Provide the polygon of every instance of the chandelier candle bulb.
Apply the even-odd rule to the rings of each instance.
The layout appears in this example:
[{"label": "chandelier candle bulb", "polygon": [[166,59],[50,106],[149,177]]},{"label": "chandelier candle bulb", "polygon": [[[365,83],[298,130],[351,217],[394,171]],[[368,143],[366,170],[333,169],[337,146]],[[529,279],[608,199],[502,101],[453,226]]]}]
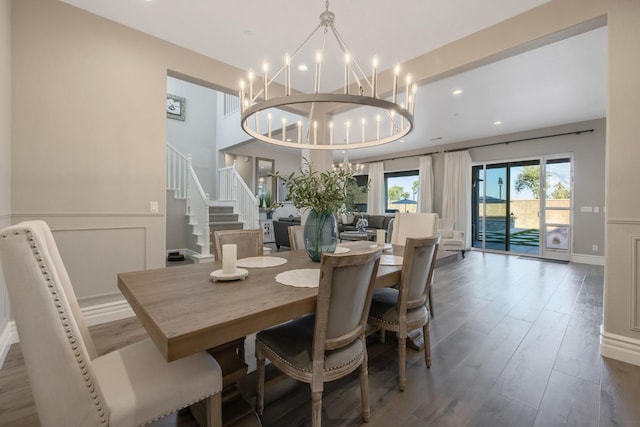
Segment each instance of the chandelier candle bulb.
[{"label": "chandelier candle bulb", "polygon": [[259,124],[259,112],[256,112],[255,117],[255,126],[256,132],[260,133]]},{"label": "chandelier candle bulb", "polygon": [[379,114],[376,117],[376,138],[379,139],[380,139],[380,132],[381,118]]},{"label": "chandelier candle bulb", "polygon": [[263,66],[264,78],[264,82],[263,97],[264,101],[268,101],[268,64],[264,62]]},{"label": "chandelier candle bulb", "polygon": [[249,72],[248,76],[249,84],[249,103],[252,104],[253,102],[253,82],[254,76],[253,72]]},{"label": "chandelier candle bulb", "polygon": [[268,137],[271,138],[272,130],[272,114],[270,113],[268,113]]},{"label": "chandelier candle bulb", "polygon": [[286,141],[286,118],[283,117],[282,120],[282,141]]},{"label": "chandelier candle bulb", "polygon": [[[375,98],[377,97],[377,58],[375,57],[373,58],[372,73],[372,97]],[[364,142],[364,137],[363,140]]]},{"label": "chandelier candle bulb", "polygon": [[316,145],[317,143],[317,131],[318,125],[317,121],[314,121],[313,124],[313,144]]},{"label": "chandelier candle bulb", "polygon": [[348,120],[345,124],[346,138],[345,140],[347,145],[348,143],[349,145],[350,123]]},{"label": "chandelier candle bulb", "polygon": [[288,96],[291,94],[291,86],[290,73],[291,75],[290,64],[291,60],[289,54],[285,54],[285,95]]},{"label": "chandelier candle bulb", "polygon": [[348,86],[349,86],[349,82],[350,62],[350,55],[347,53],[344,58],[345,60],[344,82],[344,93],[347,94],[349,93]]},{"label": "chandelier candle bulb", "polygon": [[396,104],[397,102],[398,81],[399,74],[400,70],[400,66],[398,65],[397,64],[394,71],[393,88],[392,103]]},{"label": "chandelier candle bulb", "polygon": [[411,81],[411,75],[407,75],[406,80],[406,86],[405,105],[405,110],[408,105],[408,100],[410,91]]},{"label": "chandelier candle bulb", "polygon": [[320,92],[320,74],[321,66],[322,56],[321,52],[317,52],[316,55],[316,64],[315,85],[315,92],[318,93]]},{"label": "chandelier candle bulb", "polygon": [[233,274],[236,272],[237,264],[237,244],[223,244],[222,247],[222,256],[223,274]]},{"label": "chandelier candle bulb", "polygon": [[331,120],[329,123],[329,141],[330,145],[333,145],[333,141],[334,133],[333,135],[334,129],[333,123]]},{"label": "chandelier candle bulb", "polygon": [[365,142],[365,126],[366,122],[365,119],[362,119],[361,124],[361,132],[362,142]]},{"label": "chandelier candle bulb", "polygon": [[302,127],[302,122],[300,121],[297,122],[298,130],[298,137],[297,139],[299,145],[301,143]]}]

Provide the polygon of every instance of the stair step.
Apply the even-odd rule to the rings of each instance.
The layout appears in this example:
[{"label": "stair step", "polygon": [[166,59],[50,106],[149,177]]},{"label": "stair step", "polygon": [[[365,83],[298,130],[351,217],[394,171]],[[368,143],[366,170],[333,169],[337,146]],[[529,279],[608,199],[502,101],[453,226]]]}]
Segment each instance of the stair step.
[{"label": "stair step", "polygon": [[226,206],[218,205],[216,206],[209,206],[209,210],[210,214],[215,213],[233,213],[233,207],[231,206]]},{"label": "stair step", "polygon": [[210,228],[211,232],[215,231],[226,230],[243,229],[244,227],[244,223],[236,221],[227,221],[225,222],[214,222],[210,223]]},{"label": "stair step", "polygon": [[238,214],[230,213],[210,213],[209,216],[209,221],[212,222],[237,222],[238,220]]}]

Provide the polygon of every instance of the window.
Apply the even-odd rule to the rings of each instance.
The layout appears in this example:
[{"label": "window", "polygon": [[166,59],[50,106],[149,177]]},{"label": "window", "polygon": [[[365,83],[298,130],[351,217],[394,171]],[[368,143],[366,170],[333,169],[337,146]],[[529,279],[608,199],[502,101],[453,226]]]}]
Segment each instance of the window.
[{"label": "window", "polygon": [[416,213],[418,206],[419,184],[419,170],[410,170],[406,171],[385,173],[385,184],[386,212],[409,212]]}]

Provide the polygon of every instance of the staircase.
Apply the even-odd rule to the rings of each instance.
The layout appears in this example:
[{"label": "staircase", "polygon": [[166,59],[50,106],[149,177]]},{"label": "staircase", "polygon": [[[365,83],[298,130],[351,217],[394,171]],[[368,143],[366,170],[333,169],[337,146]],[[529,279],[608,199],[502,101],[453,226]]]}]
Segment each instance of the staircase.
[{"label": "staircase", "polygon": [[193,238],[186,249],[192,252],[191,256],[201,262],[205,260],[211,260],[213,251],[213,231],[250,228],[259,228],[258,201],[237,171],[235,164],[229,167],[218,170],[219,201],[210,202],[209,195],[205,193],[192,166],[191,155],[185,156],[167,142],[167,161],[166,188],[172,192],[174,199],[185,201],[185,213]]},{"label": "staircase", "polygon": [[215,253],[213,248],[214,242],[214,232],[216,231],[225,230],[244,229],[244,223],[239,221],[239,215],[233,212],[233,206],[219,205],[213,205],[209,207],[209,217],[210,239],[211,244],[210,249],[210,253]]}]

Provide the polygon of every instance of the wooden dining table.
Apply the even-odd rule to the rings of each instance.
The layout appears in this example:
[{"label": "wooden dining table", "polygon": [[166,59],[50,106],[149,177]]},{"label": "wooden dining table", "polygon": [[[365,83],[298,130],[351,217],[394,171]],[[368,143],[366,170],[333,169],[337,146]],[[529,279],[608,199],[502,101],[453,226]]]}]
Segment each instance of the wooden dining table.
[{"label": "wooden dining table", "polygon": [[[315,311],[318,288],[304,288],[288,286],[278,283],[275,278],[278,273],[296,269],[319,269],[319,263],[312,262],[304,250],[279,252],[272,255],[286,259],[286,263],[275,267],[249,268],[247,279],[232,281],[212,281],[210,273],[221,268],[220,261],[118,274],[118,286],[142,324],[164,357],[169,362],[240,339],[253,333]],[[379,265],[376,281],[376,287],[392,286],[399,282],[401,265]],[[369,249],[373,243],[362,241],[340,245],[349,248],[353,253]]]}]

